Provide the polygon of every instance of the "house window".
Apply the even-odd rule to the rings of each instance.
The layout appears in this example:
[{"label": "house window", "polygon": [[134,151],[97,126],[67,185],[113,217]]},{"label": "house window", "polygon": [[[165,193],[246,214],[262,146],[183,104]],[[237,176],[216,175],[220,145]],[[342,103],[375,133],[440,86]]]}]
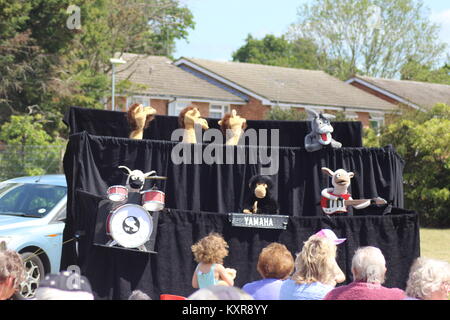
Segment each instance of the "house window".
[{"label": "house window", "polygon": [[210,118],[214,118],[221,119],[226,113],[230,112],[230,108],[229,105],[213,104],[211,104],[210,107],[209,112],[209,116]]},{"label": "house window", "polygon": [[192,102],[190,101],[181,101],[177,100],[170,103],[169,104],[168,111],[168,115],[171,116],[178,116],[183,109],[192,104]]},{"label": "house window", "polygon": [[371,117],[369,122],[372,129],[379,134],[380,132],[381,127],[384,125],[384,118],[382,117]]},{"label": "house window", "polygon": [[129,101],[127,109],[132,105],[136,103],[138,104],[142,104],[145,108],[146,107],[150,106],[150,99],[149,97],[139,96],[133,96],[128,99],[128,101]]}]

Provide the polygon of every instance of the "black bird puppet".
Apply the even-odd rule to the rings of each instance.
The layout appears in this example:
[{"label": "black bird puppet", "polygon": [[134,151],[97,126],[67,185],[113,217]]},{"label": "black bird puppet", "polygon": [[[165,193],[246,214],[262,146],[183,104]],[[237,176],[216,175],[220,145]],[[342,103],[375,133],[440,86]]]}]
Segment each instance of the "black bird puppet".
[{"label": "black bird puppet", "polygon": [[272,179],[268,176],[262,175],[255,175],[250,179],[249,183],[249,187],[251,192],[248,200],[245,204],[243,212],[251,214],[253,213],[258,214],[279,214],[279,207],[277,202],[274,198],[272,193],[273,191],[273,183]]}]

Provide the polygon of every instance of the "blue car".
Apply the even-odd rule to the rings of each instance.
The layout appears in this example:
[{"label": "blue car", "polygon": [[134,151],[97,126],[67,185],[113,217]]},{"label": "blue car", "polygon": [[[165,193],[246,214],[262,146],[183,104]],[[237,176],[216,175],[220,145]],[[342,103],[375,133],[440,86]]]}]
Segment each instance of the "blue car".
[{"label": "blue car", "polygon": [[65,175],[44,175],[11,179],[0,183],[0,241],[5,241],[8,248],[16,251],[21,254],[27,273],[27,280],[21,286],[19,294],[25,298],[33,298],[41,278],[47,273],[54,273],[59,272],[62,248],[62,236],[65,224],[67,195],[67,187]]}]

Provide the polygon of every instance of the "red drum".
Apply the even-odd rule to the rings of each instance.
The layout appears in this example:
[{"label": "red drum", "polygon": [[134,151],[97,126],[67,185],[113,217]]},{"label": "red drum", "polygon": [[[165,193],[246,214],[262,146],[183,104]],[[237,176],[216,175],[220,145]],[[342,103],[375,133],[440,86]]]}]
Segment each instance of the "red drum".
[{"label": "red drum", "polygon": [[114,185],[116,186],[112,186],[107,189],[107,196],[109,200],[116,202],[122,202],[127,200],[128,196],[128,190],[125,186],[119,185]]},{"label": "red drum", "polygon": [[151,189],[153,190],[142,191],[141,193],[143,194],[142,199],[142,204],[145,209],[149,211],[155,212],[156,211],[160,211],[164,208],[165,202],[165,193],[159,190],[155,190]]},{"label": "red drum", "polygon": [[107,218],[106,227],[107,234],[121,246],[127,248],[136,248],[144,244],[149,240],[153,230],[153,221],[149,213],[143,207],[133,204],[125,204],[112,211]]}]

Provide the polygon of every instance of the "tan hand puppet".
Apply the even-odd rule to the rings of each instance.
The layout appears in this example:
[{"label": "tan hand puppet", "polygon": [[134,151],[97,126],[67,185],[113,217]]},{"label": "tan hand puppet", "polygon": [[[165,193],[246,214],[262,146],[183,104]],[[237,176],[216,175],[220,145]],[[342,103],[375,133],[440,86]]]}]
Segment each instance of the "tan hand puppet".
[{"label": "tan hand puppet", "polygon": [[223,133],[226,137],[226,145],[238,145],[239,140],[247,126],[246,119],[241,117],[237,114],[236,110],[232,110],[232,112],[225,115],[218,123],[220,126]]},{"label": "tan hand puppet", "polygon": [[197,143],[195,132],[195,126],[201,126],[201,128],[205,130],[209,129],[209,127],[206,119],[202,118],[200,112],[196,106],[190,105],[181,111],[179,117],[179,126],[185,129],[184,131],[182,143]]},{"label": "tan hand puppet", "polygon": [[129,138],[134,139],[142,139],[144,130],[148,127],[150,123],[154,118],[156,111],[153,107],[144,107],[143,105],[135,103],[128,109],[127,118],[131,130]]}]

